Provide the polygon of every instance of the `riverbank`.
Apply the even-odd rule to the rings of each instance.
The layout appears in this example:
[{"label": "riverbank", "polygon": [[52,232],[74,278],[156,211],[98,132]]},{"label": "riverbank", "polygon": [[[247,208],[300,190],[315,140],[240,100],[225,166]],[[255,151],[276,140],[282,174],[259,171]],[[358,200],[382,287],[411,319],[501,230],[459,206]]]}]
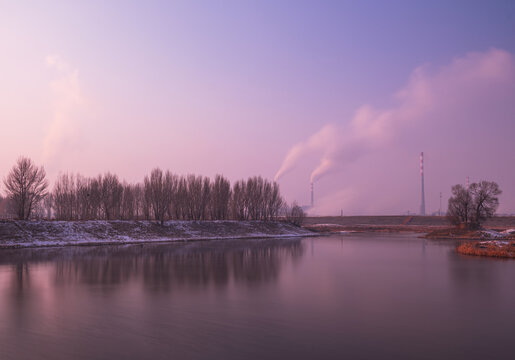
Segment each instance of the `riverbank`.
[{"label": "riverbank", "polygon": [[436,230],[444,229],[447,227],[433,226],[409,225],[376,225],[368,224],[346,225],[327,223],[323,223],[319,224],[312,224],[304,225],[303,227],[314,232],[331,234],[332,233],[399,233],[403,232],[412,233],[426,233]]},{"label": "riverbank", "polygon": [[513,228],[506,229],[502,228],[483,228],[479,230],[469,230],[452,227],[438,229],[427,233],[422,237],[429,239],[441,239],[464,240],[515,240],[515,229]]},{"label": "riverbank", "polygon": [[246,221],[168,221],[162,226],[154,222],[146,221],[96,221],[0,221],[0,249],[5,248],[40,247],[75,245],[128,244],[159,242],[232,239],[270,238],[308,236],[315,234],[312,231],[282,222]]},{"label": "riverbank", "polygon": [[449,229],[434,231],[425,235],[424,238],[433,239],[443,239],[462,240],[456,248],[456,252],[460,254],[467,255],[506,258],[515,258],[515,229],[497,230],[491,229],[469,230],[450,228]]},{"label": "riverbank", "polygon": [[[450,239],[455,239],[461,236],[466,239],[467,234],[462,234],[449,224],[446,216],[335,216],[331,217],[308,217],[305,221],[304,227],[315,232],[328,233],[357,232],[371,232],[390,233],[405,232],[426,234],[427,238]],[[488,220],[484,225],[485,229],[496,231],[500,232],[511,228],[515,228],[515,216],[497,216]]]},{"label": "riverbank", "polygon": [[366,232],[397,233],[397,232],[426,233],[435,230],[442,229],[448,226],[445,217],[431,216],[331,216],[324,217],[309,217],[305,219],[304,227],[312,231],[324,233]]}]

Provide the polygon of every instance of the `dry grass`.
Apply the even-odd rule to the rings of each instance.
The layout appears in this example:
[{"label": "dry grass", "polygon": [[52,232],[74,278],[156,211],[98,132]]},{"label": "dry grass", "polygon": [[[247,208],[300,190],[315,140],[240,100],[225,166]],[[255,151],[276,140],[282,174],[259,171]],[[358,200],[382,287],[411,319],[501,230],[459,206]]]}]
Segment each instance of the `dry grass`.
[{"label": "dry grass", "polygon": [[369,225],[363,224],[359,225],[350,225],[334,224],[328,223],[326,224],[311,224],[303,225],[303,227],[307,229],[315,232],[328,233],[336,233],[344,231],[359,232],[378,232],[385,233],[408,232],[426,233],[431,231],[435,229],[439,229],[439,227],[430,226],[408,225]]},{"label": "dry grass", "polygon": [[[312,216],[306,218],[303,225],[324,224],[335,224],[347,226],[362,226],[366,225],[379,226],[417,226],[430,228],[447,227],[451,226],[445,216],[414,216],[401,215],[397,216],[322,216],[318,217]],[[498,228],[500,229],[515,228],[515,216],[496,216],[490,219],[483,225],[488,228]]]},{"label": "dry grass", "polygon": [[480,238],[476,231],[472,231],[458,228],[454,227],[447,227],[433,230],[428,233],[424,236],[425,238],[436,239],[478,239]]},{"label": "dry grass", "polygon": [[505,228],[494,228],[478,230],[469,230],[453,227],[446,228],[436,229],[429,232],[422,237],[432,239],[452,239],[475,240],[484,240],[495,239],[495,236],[489,235],[488,231],[491,230],[499,233],[498,240],[515,240],[515,234],[507,235],[509,234],[500,234]]},{"label": "dry grass", "polygon": [[347,226],[362,226],[366,225],[371,226],[398,226],[407,225],[440,226],[449,226],[446,217],[428,216],[322,216],[320,217],[306,217],[304,224],[306,225],[319,224],[335,224]]},{"label": "dry grass", "polygon": [[459,245],[456,250],[459,254],[479,256],[484,256],[504,258],[515,258],[515,241],[485,241],[481,242],[466,242]]},{"label": "dry grass", "polygon": [[[325,233],[360,232],[391,233],[403,232],[418,233],[424,233],[422,237],[430,239],[447,239],[454,240],[458,239],[469,240],[485,240],[497,237],[488,234],[488,230],[493,230],[499,232],[515,227],[515,216],[497,216],[487,221],[484,225],[484,229],[477,231],[473,231],[457,228],[449,224],[445,216],[326,216],[324,217],[307,217],[304,222],[303,227],[314,232]],[[505,240],[515,240],[515,235],[499,234]]]}]

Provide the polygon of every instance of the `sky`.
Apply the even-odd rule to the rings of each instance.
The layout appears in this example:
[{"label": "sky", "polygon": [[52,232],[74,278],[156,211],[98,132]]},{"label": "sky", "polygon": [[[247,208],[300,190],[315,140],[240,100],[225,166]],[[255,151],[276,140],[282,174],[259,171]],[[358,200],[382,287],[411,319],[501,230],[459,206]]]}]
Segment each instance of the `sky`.
[{"label": "sky", "polygon": [[156,166],[181,174],[224,175],[233,181],[258,174],[278,181],[286,200],[308,205],[310,180],[315,182],[315,215],[400,214],[418,211],[420,204],[419,153],[425,152],[426,213],[440,210],[440,192],[444,211],[453,184],[483,180],[497,181],[502,189],[500,213],[515,213],[515,1],[146,1],[0,1],[0,178],[4,178],[18,157],[24,155],[44,166],[51,181],[61,172],[79,172],[90,177],[110,170],[130,182],[139,181]]}]

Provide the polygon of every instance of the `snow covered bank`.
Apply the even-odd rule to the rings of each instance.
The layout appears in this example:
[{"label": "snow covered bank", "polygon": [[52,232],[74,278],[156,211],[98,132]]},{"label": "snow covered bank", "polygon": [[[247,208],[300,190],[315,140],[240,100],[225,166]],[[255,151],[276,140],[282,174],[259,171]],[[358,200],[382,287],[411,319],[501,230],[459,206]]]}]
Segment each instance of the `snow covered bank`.
[{"label": "snow covered bank", "polygon": [[475,240],[515,240],[515,229],[512,228],[504,230],[485,229],[477,230],[472,230],[462,229],[454,227],[448,227],[450,228],[445,228],[434,230],[430,232],[423,236],[424,238],[437,239],[452,239]]},{"label": "snow covered bank", "polygon": [[504,231],[497,231],[489,229],[487,229],[479,231],[480,238],[485,239],[501,239],[512,238],[515,234],[515,229],[508,229]]},{"label": "snow covered bank", "polygon": [[248,238],[269,238],[303,236],[314,235],[311,231],[285,223],[279,222],[245,221],[168,221],[162,226],[153,222],[144,221],[23,221],[0,221],[0,248],[57,246],[68,245],[113,244],[157,242]]}]

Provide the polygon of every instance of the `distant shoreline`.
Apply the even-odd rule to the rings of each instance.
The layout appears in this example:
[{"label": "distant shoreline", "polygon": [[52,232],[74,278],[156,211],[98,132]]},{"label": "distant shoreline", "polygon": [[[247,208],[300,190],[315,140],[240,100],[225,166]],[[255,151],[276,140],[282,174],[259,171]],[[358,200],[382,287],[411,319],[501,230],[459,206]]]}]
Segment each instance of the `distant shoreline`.
[{"label": "distant shoreline", "polygon": [[[168,221],[162,226],[153,221],[115,220],[65,221],[43,220],[24,221],[10,220],[0,220],[0,249],[64,246],[81,246],[181,242],[207,240],[277,238],[353,233],[417,233],[426,238],[444,240],[485,240],[485,237],[453,230],[443,216],[335,216],[331,217],[307,217],[302,228],[280,221],[246,221],[226,220],[204,221]],[[500,231],[515,227],[515,216],[495,217],[485,224],[486,228]]]},{"label": "distant shoreline", "polygon": [[[456,231],[454,227],[449,224],[445,216],[418,216],[400,215],[398,216],[339,216],[309,217],[305,219],[304,227],[315,232],[328,233],[355,232],[364,233],[368,232],[393,233],[407,232],[425,234],[424,236],[428,238],[443,239],[476,239],[470,232]],[[515,228],[515,216],[497,216],[487,221],[484,225],[485,228],[500,231],[506,230],[510,228]],[[485,237],[476,236],[478,240]]]}]

